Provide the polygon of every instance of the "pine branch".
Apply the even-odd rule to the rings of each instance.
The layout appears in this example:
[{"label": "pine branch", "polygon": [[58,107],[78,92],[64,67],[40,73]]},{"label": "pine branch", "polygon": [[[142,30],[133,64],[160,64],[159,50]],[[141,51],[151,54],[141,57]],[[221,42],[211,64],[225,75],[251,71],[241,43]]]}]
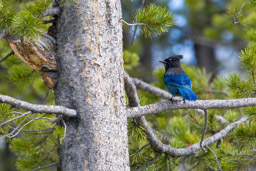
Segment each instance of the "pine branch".
[{"label": "pine branch", "polygon": [[136,170],[137,171],[142,171],[149,167],[153,164],[154,164],[155,161],[160,157],[162,153],[157,153],[157,154],[150,162],[146,164],[147,165],[143,167]]},{"label": "pine branch", "polygon": [[41,170],[47,168],[52,167],[60,164],[57,162],[56,163],[52,163],[48,165],[37,168],[32,170],[33,171]]},{"label": "pine branch", "polygon": [[11,105],[17,108],[28,110],[35,113],[48,113],[53,114],[51,113],[60,114],[70,117],[75,117],[77,116],[77,112],[73,109],[69,109],[65,107],[62,106],[46,105],[33,104],[20,100],[8,96],[2,95],[0,93],[0,103],[6,103]]},{"label": "pine branch", "polygon": [[135,155],[139,153],[141,151],[147,146],[150,144],[148,143],[144,145],[140,148],[134,153],[129,156],[131,156]]},{"label": "pine branch", "polygon": [[133,23],[131,24],[127,22],[124,20],[121,21],[124,23],[128,26],[134,26],[147,25],[146,23]]},{"label": "pine branch", "polygon": [[[163,144],[154,134],[150,127],[147,123],[145,119],[143,118],[140,122],[145,129],[148,136],[148,140],[149,140],[152,147],[153,148],[159,152],[165,153],[175,157],[186,156],[190,155],[194,155],[196,151],[200,150],[201,149],[200,142],[197,143],[185,148],[175,148],[169,145]],[[228,125],[228,126],[212,136],[208,138],[203,141],[202,146],[205,147],[210,145],[221,139],[226,136],[227,133],[232,130],[237,126],[245,122],[249,119],[247,116],[241,118],[235,122]]]},{"label": "pine branch", "polygon": [[28,111],[30,112],[27,112],[19,116],[14,118],[2,123],[0,123],[0,127],[1,127],[9,123],[21,118],[25,116],[30,114],[32,112]]},{"label": "pine branch", "polygon": [[155,95],[164,99],[171,99],[172,97],[172,95],[166,91],[163,90],[157,87],[155,87],[147,83],[142,81],[142,80],[135,78],[131,78],[134,83],[136,86],[136,87],[149,93]]},{"label": "pine branch", "polygon": [[252,155],[250,155],[252,156],[247,159],[239,166],[238,171],[242,170],[243,165],[252,159],[256,156],[256,152]]},{"label": "pine branch", "polygon": [[[200,146],[200,142],[197,143],[185,148],[175,148],[169,145],[165,144],[164,144],[157,138],[153,132],[152,128],[149,125],[145,119],[145,117],[141,116],[143,117],[137,117],[138,122],[139,122],[144,129],[152,148],[156,151],[161,153],[165,153],[172,156],[177,157],[183,156],[194,155],[196,151],[200,150],[203,147],[209,146],[210,145],[221,139],[226,136],[227,133],[242,123],[246,122],[249,119],[246,115],[235,122],[228,125],[228,126],[212,136],[206,139],[202,142],[202,147]],[[124,78],[125,83],[125,87],[129,102],[130,107],[131,106],[139,106],[139,101],[136,90],[135,86],[133,83],[132,78],[131,80],[126,72]],[[134,107],[134,109],[137,109],[142,107]],[[140,116],[139,113],[138,116]]]},{"label": "pine branch", "polygon": [[0,63],[4,61],[9,57],[13,55],[14,55],[14,51],[11,52],[6,55],[6,56],[1,59],[0,58]]},{"label": "pine branch", "polygon": [[48,153],[57,158],[61,158],[59,156],[53,153],[47,149],[41,144],[39,145]]},{"label": "pine branch", "polygon": [[238,24],[239,23],[238,19],[237,19],[243,8],[247,2],[249,0],[245,0],[241,7],[240,8],[238,12],[233,19],[233,25]]},{"label": "pine branch", "polygon": [[206,133],[207,129],[207,127],[208,115],[206,110],[204,110],[205,118],[205,123],[204,128],[201,139],[200,144],[200,146],[205,153],[207,152],[203,147],[202,142],[203,144],[204,137]]},{"label": "pine branch", "polygon": [[217,155],[215,153],[210,147],[206,146],[206,148],[207,148],[211,151],[215,158],[219,169],[219,171],[222,171],[221,167],[218,160]]},{"label": "pine branch", "polygon": [[159,113],[167,110],[182,109],[201,109],[205,110],[210,109],[231,109],[243,107],[247,107],[256,106],[256,98],[245,98],[241,99],[221,100],[204,100],[190,101],[186,101],[184,104],[183,101],[177,101],[173,102],[169,101],[165,101],[153,104],[143,106],[139,107],[134,107],[126,110],[128,118],[132,118],[152,114]]}]

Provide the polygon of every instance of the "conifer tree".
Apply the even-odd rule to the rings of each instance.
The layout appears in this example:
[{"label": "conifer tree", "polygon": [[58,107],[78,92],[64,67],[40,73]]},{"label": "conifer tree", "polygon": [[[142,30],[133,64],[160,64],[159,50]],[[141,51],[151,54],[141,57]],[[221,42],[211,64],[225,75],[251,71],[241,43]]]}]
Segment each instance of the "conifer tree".
[{"label": "conifer tree", "polygon": [[[53,166],[61,170],[188,170],[194,169],[199,170],[220,169],[225,170],[243,169],[252,164],[252,160],[256,154],[254,150],[255,146],[255,131],[256,121],[254,117],[256,102],[255,95],[256,87],[255,70],[256,66],[254,41],[250,40],[249,46],[240,53],[240,57],[245,77],[233,74],[226,79],[217,76],[209,85],[210,75],[204,71],[195,67],[183,66],[193,82],[193,90],[198,96],[200,100],[193,102],[178,100],[174,102],[164,101],[160,99],[170,99],[171,95],[165,91],[163,80],[164,69],[160,68],[154,71],[155,82],[149,84],[128,75],[138,64],[139,59],[138,55],[127,50],[122,53],[122,40],[121,23],[124,28],[131,27],[137,27],[141,35],[149,38],[163,34],[174,24],[172,13],[165,7],[151,4],[137,10],[133,17],[133,24],[122,19],[120,1],[100,1],[93,4],[79,0],[74,1],[40,0],[28,1],[0,0],[1,57],[1,70],[0,74],[1,84],[0,102],[0,134],[9,143],[9,147],[17,156],[16,166],[18,170],[48,169]],[[254,24],[250,19],[251,15],[246,21],[251,26],[248,31],[254,28]],[[30,104],[37,103],[42,105]]]}]

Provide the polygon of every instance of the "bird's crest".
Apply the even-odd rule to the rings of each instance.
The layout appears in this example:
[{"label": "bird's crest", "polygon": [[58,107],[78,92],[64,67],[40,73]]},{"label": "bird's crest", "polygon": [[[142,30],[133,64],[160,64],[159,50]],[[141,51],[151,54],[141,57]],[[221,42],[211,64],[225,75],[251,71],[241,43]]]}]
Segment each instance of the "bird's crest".
[{"label": "bird's crest", "polygon": [[176,59],[180,59],[179,60],[183,58],[183,56],[181,55],[175,55],[171,56],[165,59],[165,61]]}]

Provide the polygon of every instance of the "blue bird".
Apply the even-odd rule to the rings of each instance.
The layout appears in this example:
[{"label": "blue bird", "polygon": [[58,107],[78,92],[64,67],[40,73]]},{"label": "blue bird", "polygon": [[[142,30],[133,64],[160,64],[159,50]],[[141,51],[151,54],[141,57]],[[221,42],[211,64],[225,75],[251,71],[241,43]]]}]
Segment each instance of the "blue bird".
[{"label": "blue bird", "polygon": [[197,100],[197,96],[195,94],[192,90],[192,84],[190,79],[186,72],[183,70],[180,64],[180,59],[184,58],[183,57],[182,55],[175,55],[165,59],[164,61],[159,61],[159,62],[163,63],[165,67],[164,82],[166,87],[170,93],[174,96],[182,96],[184,101],[185,100],[193,101]]}]

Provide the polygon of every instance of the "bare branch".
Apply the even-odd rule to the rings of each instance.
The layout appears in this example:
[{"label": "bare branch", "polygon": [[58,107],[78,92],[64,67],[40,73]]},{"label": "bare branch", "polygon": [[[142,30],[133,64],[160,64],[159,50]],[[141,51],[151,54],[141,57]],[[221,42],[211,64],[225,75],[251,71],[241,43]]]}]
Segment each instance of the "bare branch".
[{"label": "bare branch", "polygon": [[241,7],[240,8],[238,12],[233,19],[233,25],[236,24],[240,23],[239,22],[238,19],[237,19],[243,8],[247,2],[249,0],[245,0]]},{"label": "bare branch", "polygon": [[13,51],[9,53],[4,57],[0,60],[0,63],[4,61],[9,57],[13,55],[14,55],[14,51]]},{"label": "bare branch", "polygon": [[60,12],[60,8],[59,7],[55,7],[53,8],[47,9],[45,12],[44,16],[51,16],[58,15]]},{"label": "bare branch", "polygon": [[147,168],[151,166],[153,164],[154,164],[155,161],[160,157],[162,153],[157,153],[157,154],[154,158],[154,159],[150,161],[150,162],[146,164],[147,165],[143,167],[136,170],[137,171],[142,171]]},{"label": "bare branch", "polygon": [[11,122],[21,118],[25,116],[30,114],[32,112],[28,111],[30,112],[27,112],[19,116],[9,120],[0,124],[0,128],[1,127]]},{"label": "bare branch", "polygon": [[132,156],[137,154],[147,146],[150,144],[148,143],[144,145],[140,148],[134,153],[129,156]]},{"label": "bare branch", "polygon": [[204,137],[207,130],[207,125],[208,115],[206,110],[204,110],[205,116],[205,123],[204,128],[201,139],[200,144],[200,146],[205,153],[207,152],[203,147],[202,142],[203,144]]},{"label": "bare branch", "polygon": [[139,79],[135,78],[131,78],[136,86],[136,87],[149,93],[155,95],[164,99],[171,99],[172,97],[172,95],[166,91],[163,90],[157,87],[155,87],[147,83],[146,83]]},{"label": "bare branch", "polygon": [[251,157],[247,159],[239,166],[238,171],[242,170],[243,165],[252,159],[256,156],[256,152],[252,155],[251,156]]},{"label": "bare branch", "polygon": [[225,92],[220,90],[209,90],[206,92],[211,93],[217,93],[222,94],[226,96],[227,96],[229,95]]},{"label": "bare branch", "polygon": [[47,149],[41,144],[39,145],[47,152],[57,158],[61,158],[59,156],[53,153]]},{"label": "bare branch", "polygon": [[122,20],[122,22],[129,26],[136,26],[145,25],[149,25],[145,23],[133,23],[131,24],[127,22],[124,20]]},{"label": "bare branch", "polygon": [[[201,149],[200,142],[197,143],[185,148],[176,148],[172,147],[169,145],[163,144],[153,133],[151,129],[150,131],[150,127],[146,122],[144,118],[141,122],[143,125],[143,127],[148,131],[146,132],[149,137],[148,139],[150,140],[151,146],[155,149],[159,149],[160,152],[166,153],[172,156],[177,157],[190,155],[194,155],[196,151],[200,150]],[[232,123],[225,128],[220,131],[212,136],[208,138],[203,141],[202,146],[205,147],[210,145],[221,139],[226,136],[227,133],[242,123],[246,122],[249,118],[246,116],[245,116],[236,121],[237,122]]]},{"label": "bare branch", "polygon": [[41,170],[42,169],[51,167],[55,166],[59,164],[57,161],[56,163],[52,163],[48,165],[37,168],[32,170],[33,171]]},{"label": "bare branch", "polygon": [[[16,136],[21,132],[24,127],[33,122],[37,120],[43,119],[43,117],[39,117],[41,118],[36,118],[32,119],[26,123],[21,127],[19,128],[15,134],[12,134],[15,132],[13,131],[11,136],[9,137],[12,138]],[[17,128],[17,127],[16,126],[16,128]]]},{"label": "bare branch", "polygon": [[217,157],[213,150],[208,146],[205,147],[207,148],[211,151],[215,158],[218,166],[219,170],[222,171],[222,170]]},{"label": "bare branch", "polygon": [[2,137],[2,138],[7,137],[9,137],[10,135],[10,137],[14,135],[15,134],[15,130],[16,132],[22,124],[24,122],[28,119],[32,117],[34,115],[32,114],[29,116],[28,116],[24,119],[14,128],[12,132],[3,136]]},{"label": "bare branch", "polygon": [[229,122],[224,118],[224,117],[219,115],[215,115],[216,119],[222,124],[225,124]]},{"label": "bare branch", "polygon": [[165,101],[153,104],[143,106],[139,107],[134,107],[126,110],[128,118],[132,118],[146,115],[150,114],[159,113],[167,110],[182,109],[201,109],[205,110],[210,109],[230,109],[244,107],[256,106],[256,98],[245,98],[241,99],[221,100],[204,100],[190,101],[186,101],[184,104],[183,101],[178,101],[174,103],[169,101]]},{"label": "bare branch", "polygon": [[0,103],[6,103],[11,105],[17,108],[19,108],[31,111],[35,113],[50,113],[61,114],[70,117],[75,117],[77,116],[77,112],[73,109],[69,109],[65,107],[62,106],[46,105],[33,104],[23,101],[7,96],[3,95],[0,94]]},{"label": "bare branch", "polygon": [[[137,24],[134,29],[132,38],[131,43],[133,46],[136,36],[136,34],[138,26]],[[143,9],[145,2],[144,0],[143,0],[141,5],[141,9]]]}]

